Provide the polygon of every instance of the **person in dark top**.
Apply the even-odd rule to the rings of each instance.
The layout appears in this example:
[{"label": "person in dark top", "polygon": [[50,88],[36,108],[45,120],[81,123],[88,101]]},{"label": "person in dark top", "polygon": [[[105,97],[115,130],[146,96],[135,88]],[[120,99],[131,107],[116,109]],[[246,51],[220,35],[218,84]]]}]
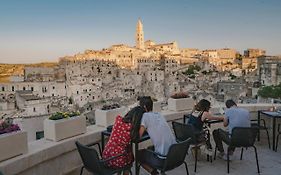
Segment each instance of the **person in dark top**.
[{"label": "person in dark top", "polygon": [[[209,120],[222,120],[225,118],[223,117],[216,117],[212,115],[209,111],[211,104],[208,100],[204,99],[201,99],[194,107],[194,108],[188,121],[188,123],[193,125],[197,133],[202,133],[204,124],[204,121]],[[203,141],[203,139],[207,139],[206,140],[207,147],[210,151],[212,148],[209,138],[211,137],[207,136],[205,138],[205,134],[209,134],[209,132],[201,134],[198,134],[198,135],[197,141]]]}]

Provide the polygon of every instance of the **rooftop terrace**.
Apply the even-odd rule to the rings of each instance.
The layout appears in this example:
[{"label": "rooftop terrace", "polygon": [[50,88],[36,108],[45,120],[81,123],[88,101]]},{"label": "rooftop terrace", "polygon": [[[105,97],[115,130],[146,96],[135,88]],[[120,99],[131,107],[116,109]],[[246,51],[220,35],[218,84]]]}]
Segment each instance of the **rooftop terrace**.
[{"label": "rooftop terrace", "polygon": [[[80,167],[83,165],[74,143],[78,141],[84,144],[95,142],[99,142],[101,139],[101,132],[106,128],[95,125],[87,126],[87,133],[57,142],[55,142],[44,139],[28,143],[28,153],[0,162],[0,170],[6,175],[18,174],[25,175],[44,175],[48,174],[57,175],[65,174],[70,175],[78,175]],[[258,151],[261,174],[268,175],[276,175],[281,173],[281,147],[279,144],[279,151],[275,152],[268,148],[265,132],[261,132],[261,141],[256,143]],[[206,155],[202,152],[198,162],[197,173],[193,173],[194,165],[194,160],[191,153],[186,156],[186,160],[188,164],[189,172],[191,175],[196,174],[201,175],[214,174],[218,175],[227,174],[226,161],[216,158],[218,159],[211,163],[206,161]],[[240,150],[239,148],[235,153],[235,160],[231,161],[230,166],[230,174],[258,174],[257,171],[254,152],[250,147],[249,149],[244,151],[244,155],[243,160],[239,160]],[[257,117],[257,111],[267,109],[273,105],[271,104],[247,104],[242,106],[249,109],[251,112],[251,116],[253,119]],[[191,111],[183,111],[179,112],[169,111],[161,111],[168,121],[178,120],[182,122],[182,115]],[[166,174],[185,174],[184,166],[180,167]],[[141,144],[140,147],[144,147],[150,144],[150,141]],[[221,126],[221,124],[212,125],[212,130]],[[271,126],[271,120],[267,119],[266,121],[269,126]],[[140,174],[144,175],[147,174],[142,168]]]}]

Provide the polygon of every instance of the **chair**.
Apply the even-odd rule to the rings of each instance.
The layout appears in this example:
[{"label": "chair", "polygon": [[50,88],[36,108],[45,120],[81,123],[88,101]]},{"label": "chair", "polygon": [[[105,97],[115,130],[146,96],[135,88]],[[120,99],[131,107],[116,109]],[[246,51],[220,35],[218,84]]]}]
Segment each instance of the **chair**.
[{"label": "chair", "polygon": [[276,147],[275,151],[277,151],[278,144],[279,140],[279,136],[281,135],[281,129],[280,131],[281,127],[280,129],[281,124],[278,124],[278,131],[276,143],[276,145],[275,149]]},{"label": "chair", "polygon": [[191,124],[185,124],[177,122],[172,122],[173,129],[177,140],[179,142],[185,140],[189,138],[191,138],[191,144],[194,146],[195,150],[195,163],[194,172],[196,172],[197,168],[198,153],[198,149],[204,144],[206,143],[204,142],[197,142],[197,139],[196,134],[194,128]]},{"label": "chair", "polygon": [[269,148],[270,150],[271,147],[269,135],[268,128],[266,126],[265,120],[264,119],[260,119],[261,123],[262,122],[262,126],[261,124],[259,126],[258,124],[258,120],[257,119],[253,119],[252,121],[251,119],[251,125],[252,127],[256,127],[260,130],[265,130],[267,135],[267,137]]},{"label": "chair", "polygon": [[169,171],[178,167],[183,164],[185,165],[185,167],[187,175],[189,175],[188,167],[187,166],[187,162],[186,164],[185,159],[191,140],[190,138],[188,139],[178,143],[176,143],[170,146],[169,150],[166,156],[161,155],[151,150],[147,150],[149,151],[156,155],[158,155],[165,158],[163,165],[163,166],[158,167],[154,166],[151,167],[154,169],[156,169],[161,171],[161,174],[165,174],[165,172]]},{"label": "chair", "polygon": [[[93,174],[98,175],[111,175],[116,173],[120,173],[125,170],[129,170],[130,172],[130,174],[132,174],[130,170],[132,165],[127,166],[123,168],[115,169],[110,168],[105,165],[106,163],[107,162],[123,155],[123,154],[118,155],[114,157],[109,158],[105,160],[100,159],[96,150],[94,149],[96,148],[91,148],[82,144],[78,142],[75,142],[76,145],[81,158],[83,163],[83,167],[81,168],[80,175],[82,175],[84,167],[86,169]],[[94,144],[91,145],[98,145],[100,152],[100,147],[98,143]]]},{"label": "chair", "polygon": [[[241,151],[240,160],[242,160],[243,154],[243,148],[253,147],[255,151],[256,162],[258,171],[259,174],[260,172],[258,160],[257,150],[255,146],[254,145],[256,138],[258,131],[259,133],[259,128],[255,127],[236,127],[234,128],[233,128],[232,132],[229,146],[232,146],[238,148],[242,148]],[[229,151],[227,151],[227,173],[229,173]],[[217,148],[216,146],[215,152],[215,156],[216,158],[216,154]]]}]

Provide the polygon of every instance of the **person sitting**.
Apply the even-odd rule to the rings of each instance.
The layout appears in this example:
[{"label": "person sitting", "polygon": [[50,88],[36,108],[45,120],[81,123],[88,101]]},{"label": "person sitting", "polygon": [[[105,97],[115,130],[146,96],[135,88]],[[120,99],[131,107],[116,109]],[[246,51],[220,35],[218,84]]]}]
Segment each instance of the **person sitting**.
[{"label": "person sitting", "polygon": [[[228,127],[228,131],[221,129],[220,128],[213,131],[213,135],[216,146],[219,152],[218,157],[222,158],[226,160],[227,158],[224,152],[222,141],[228,144],[230,143],[230,136],[232,132],[232,129],[236,127],[249,127],[251,126],[250,121],[250,114],[248,110],[239,107],[238,108],[236,103],[232,100],[227,100],[225,104],[226,104],[227,110],[225,111],[224,126]],[[232,160],[235,147],[230,147],[228,148],[229,154],[229,159]]]},{"label": "person sitting", "polygon": [[[107,164],[108,167],[113,168],[122,168],[130,164],[134,161],[132,149],[130,144],[132,139],[133,140],[138,139],[139,135],[139,133],[140,125],[143,113],[145,112],[142,107],[138,106],[132,109],[122,118],[121,116],[117,116],[115,120],[109,140],[106,145],[102,155],[103,159],[105,159],[125,153],[125,155],[123,155],[112,160]],[[130,174],[127,171],[122,174]]]},{"label": "person sitting", "polygon": [[155,152],[160,155],[156,155],[152,153],[152,152],[147,149],[143,149],[138,152],[140,159],[141,166],[149,172],[149,173],[154,174],[158,174],[157,170],[152,169],[149,165],[156,166],[162,166],[164,162],[165,158],[161,156],[166,156],[171,145],[177,142],[166,120],[160,113],[156,112],[152,112],[153,107],[153,103],[151,97],[147,96],[148,97],[142,97],[138,100],[140,100],[140,106],[142,106],[146,112],[144,113],[142,118],[141,125],[139,133],[141,137],[145,131],[147,131],[153,144],[154,148],[154,152]]},{"label": "person sitting", "polygon": [[193,116],[189,118],[188,123],[193,125],[196,133],[198,133],[197,138],[197,142],[206,141],[206,145],[208,150],[211,150],[212,148],[210,141],[209,131],[207,130],[206,132],[202,132],[204,128],[203,128],[205,120],[222,120],[225,118],[223,117],[213,116],[209,111],[211,104],[208,100],[204,99],[201,99],[194,107],[191,114]]}]

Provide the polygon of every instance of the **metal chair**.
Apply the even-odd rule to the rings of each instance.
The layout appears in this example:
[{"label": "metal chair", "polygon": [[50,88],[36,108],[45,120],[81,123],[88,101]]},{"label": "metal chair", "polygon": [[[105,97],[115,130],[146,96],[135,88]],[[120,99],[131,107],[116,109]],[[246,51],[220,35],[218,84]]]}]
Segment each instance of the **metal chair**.
[{"label": "metal chair", "polygon": [[[130,168],[131,170],[132,165],[129,165],[123,168],[113,169],[106,166],[106,164],[107,162],[123,155],[125,154],[122,154],[109,158],[105,160],[100,159],[97,152],[95,148],[91,148],[78,142],[75,142],[76,145],[81,158],[83,163],[83,167],[81,168],[80,175],[82,175],[84,167],[86,169],[93,174],[98,175],[111,175],[116,173],[120,173],[125,170],[129,170],[130,172],[130,174],[132,174]],[[99,146],[99,150],[100,152],[100,147],[98,143],[94,144],[91,145],[97,145]]]},{"label": "metal chair", "polygon": [[[269,150],[271,148],[270,139],[268,129],[267,127],[264,119],[260,119],[261,123],[262,122],[262,126],[261,124],[259,126],[258,124],[258,120],[257,119],[253,119],[252,121],[251,119],[251,126],[253,127],[257,127],[259,130],[260,133],[260,130],[265,130],[267,135],[268,144],[269,146]],[[274,145],[273,146],[274,148]]]},{"label": "metal chair", "polygon": [[[243,154],[243,148],[253,147],[255,152],[256,161],[258,172],[259,174],[260,172],[258,160],[257,150],[255,146],[254,145],[257,135],[259,128],[255,127],[236,127],[234,128],[233,128],[232,132],[229,146],[240,148],[242,148],[241,151],[240,160],[242,160]],[[227,173],[229,173],[229,151],[227,151]],[[216,146],[215,152],[215,156],[216,158],[216,154],[217,148]]]},{"label": "metal chair", "polygon": [[165,156],[159,154],[151,150],[147,150],[158,156],[165,157],[164,162],[162,166],[155,166],[149,165],[154,169],[160,170],[161,172],[161,174],[165,174],[165,172],[169,171],[178,167],[183,164],[185,165],[185,167],[187,175],[189,175],[188,166],[187,168],[187,163],[185,162],[185,158],[191,141],[190,137],[189,139],[183,141],[172,145],[170,147],[167,155]]},{"label": "metal chair", "polygon": [[180,141],[178,142],[185,140],[189,138],[191,138],[191,143],[195,149],[195,161],[194,172],[198,171],[197,170],[198,152],[198,148],[199,150],[201,146],[205,144],[205,141],[199,142],[197,140],[197,134],[194,129],[194,127],[190,124],[185,124],[177,122],[172,122],[173,129],[176,137],[177,141]]}]

